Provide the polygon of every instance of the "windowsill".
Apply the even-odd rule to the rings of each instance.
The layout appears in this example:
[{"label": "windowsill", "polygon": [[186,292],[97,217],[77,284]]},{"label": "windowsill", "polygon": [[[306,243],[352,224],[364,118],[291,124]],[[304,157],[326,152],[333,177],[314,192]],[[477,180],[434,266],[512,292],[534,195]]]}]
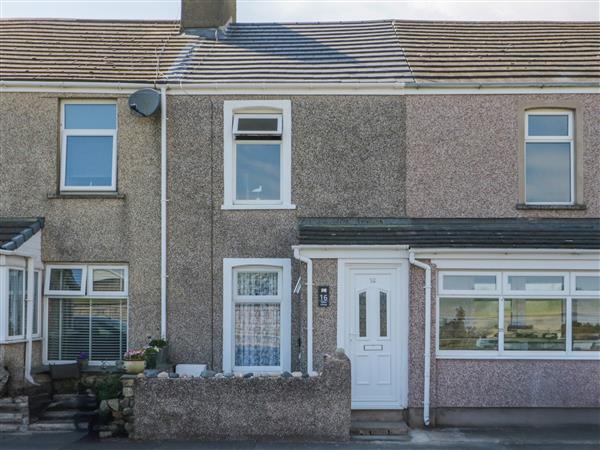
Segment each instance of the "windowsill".
[{"label": "windowsill", "polygon": [[114,192],[61,192],[59,193],[49,193],[47,196],[48,199],[125,199],[125,194]]},{"label": "windowsill", "polygon": [[580,354],[544,355],[537,353],[528,355],[524,354],[520,355],[516,354],[501,354],[492,355],[488,354],[476,355],[471,354],[467,355],[462,355],[458,353],[450,354],[436,354],[436,359],[468,360],[593,360],[597,361],[600,360],[600,356],[599,352],[589,352],[592,354]]},{"label": "windowsill", "polygon": [[221,208],[223,210],[292,210],[296,209],[296,205],[292,204],[253,204],[237,205],[222,205]]},{"label": "windowsill", "polygon": [[[27,339],[15,339],[13,340],[6,340],[0,341],[0,345],[18,344],[27,343]],[[32,340],[33,342],[42,340],[42,337],[40,336],[38,337],[33,337]]]},{"label": "windowsill", "polygon": [[516,209],[521,210],[586,210],[587,206],[584,204],[566,204],[562,205],[558,204],[554,205],[548,204],[549,205],[541,204],[530,204],[520,203],[516,205]]}]

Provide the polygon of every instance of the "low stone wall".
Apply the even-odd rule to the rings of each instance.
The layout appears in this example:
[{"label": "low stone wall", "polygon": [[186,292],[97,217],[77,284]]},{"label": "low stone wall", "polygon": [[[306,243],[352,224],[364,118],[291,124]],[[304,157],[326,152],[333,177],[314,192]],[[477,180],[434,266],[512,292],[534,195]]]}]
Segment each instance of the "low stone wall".
[{"label": "low stone wall", "polygon": [[350,361],[341,351],[332,356],[326,356],[322,373],[315,377],[265,376],[192,378],[163,378],[131,377],[123,379],[123,394],[133,415],[126,415],[131,439],[173,439],[230,440],[258,439],[328,441],[341,441],[349,439],[351,402]]}]

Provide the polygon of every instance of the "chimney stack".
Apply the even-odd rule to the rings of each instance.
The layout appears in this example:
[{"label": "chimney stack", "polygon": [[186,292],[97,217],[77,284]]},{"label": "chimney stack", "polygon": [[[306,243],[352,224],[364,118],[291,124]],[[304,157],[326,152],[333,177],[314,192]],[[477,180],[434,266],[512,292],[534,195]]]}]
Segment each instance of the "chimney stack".
[{"label": "chimney stack", "polygon": [[226,25],[230,22],[235,22],[236,18],[236,0],[182,0],[181,7],[181,26],[186,31],[190,31],[190,29],[198,29],[202,30],[211,29],[217,29]]}]

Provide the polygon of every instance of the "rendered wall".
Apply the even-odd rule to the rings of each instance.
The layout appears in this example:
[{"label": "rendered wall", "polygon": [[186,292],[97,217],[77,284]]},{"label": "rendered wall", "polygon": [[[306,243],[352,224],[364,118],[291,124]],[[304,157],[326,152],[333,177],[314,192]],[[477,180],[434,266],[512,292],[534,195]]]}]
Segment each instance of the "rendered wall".
[{"label": "rendered wall", "polygon": [[350,361],[342,354],[330,357],[325,362],[322,374],[318,377],[302,378],[264,377],[240,378],[136,378],[133,383],[133,395],[129,400],[133,402],[133,433],[129,436],[141,440],[185,439],[218,440],[265,439],[296,439],[316,441],[329,440],[343,441],[349,439],[351,403],[350,398]]},{"label": "rendered wall", "polygon": [[[296,204],[296,210],[223,210],[223,100],[242,100],[244,97],[200,97],[172,96],[169,100],[169,337],[172,343],[170,354],[175,361],[206,363],[217,370],[222,367],[222,258],[293,258],[291,246],[296,243],[296,225],[299,217],[320,216],[341,217],[404,216],[404,99],[400,97],[349,96],[345,97],[311,96],[292,96],[292,202]],[[303,303],[294,296],[292,304],[292,368],[302,367],[298,361],[298,337],[305,352]],[[298,280],[300,265],[294,263],[292,273],[293,285]]]},{"label": "rendered wall", "polygon": [[158,336],[160,317],[160,126],[158,118],[141,118],[130,112],[126,96],[111,96],[106,98],[118,98],[118,192],[123,197],[105,197],[77,198],[69,197],[49,198],[57,194],[59,170],[60,98],[98,98],[103,96],[83,96],[52,94],[3,93],[0,97],[0,164],[3,174],[0,178],[0,216],[45,217],[45,226],[42,232],[42,258],[45,263],[127,263],[129,267],[129,346],[139,346],[145,343],[148,335]]},{"label": "rendered wall", "polygon": [[[600,217],[600,120],[600,95],[584,94],[547,95],[411,95],[406,97],[407,179],[407,216],[412,217]],[[583,152],[583,203],[587,206],[587,210],[517,210],[516,205],[519,201],[519,157],[522,152],[523,107],[576,106],[576,131],[582,131],[577,144]]]}]

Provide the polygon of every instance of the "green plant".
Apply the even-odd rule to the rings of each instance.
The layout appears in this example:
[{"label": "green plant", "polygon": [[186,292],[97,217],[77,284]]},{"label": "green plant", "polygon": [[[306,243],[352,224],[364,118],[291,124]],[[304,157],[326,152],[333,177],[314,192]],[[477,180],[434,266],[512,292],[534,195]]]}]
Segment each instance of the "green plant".
[{"label": "green plant", "polygon": [[159,349],[161,349],[167,346],[167,341],[163,339],[152,339],[149,343],[149,347],[155,347]]},{"label": "green plant", "polygon": [[108,375],[104,377],[97,381],[95,388],[97,398],[99,401],[117,398],[121,395],[122,387],[120,375]]}]

